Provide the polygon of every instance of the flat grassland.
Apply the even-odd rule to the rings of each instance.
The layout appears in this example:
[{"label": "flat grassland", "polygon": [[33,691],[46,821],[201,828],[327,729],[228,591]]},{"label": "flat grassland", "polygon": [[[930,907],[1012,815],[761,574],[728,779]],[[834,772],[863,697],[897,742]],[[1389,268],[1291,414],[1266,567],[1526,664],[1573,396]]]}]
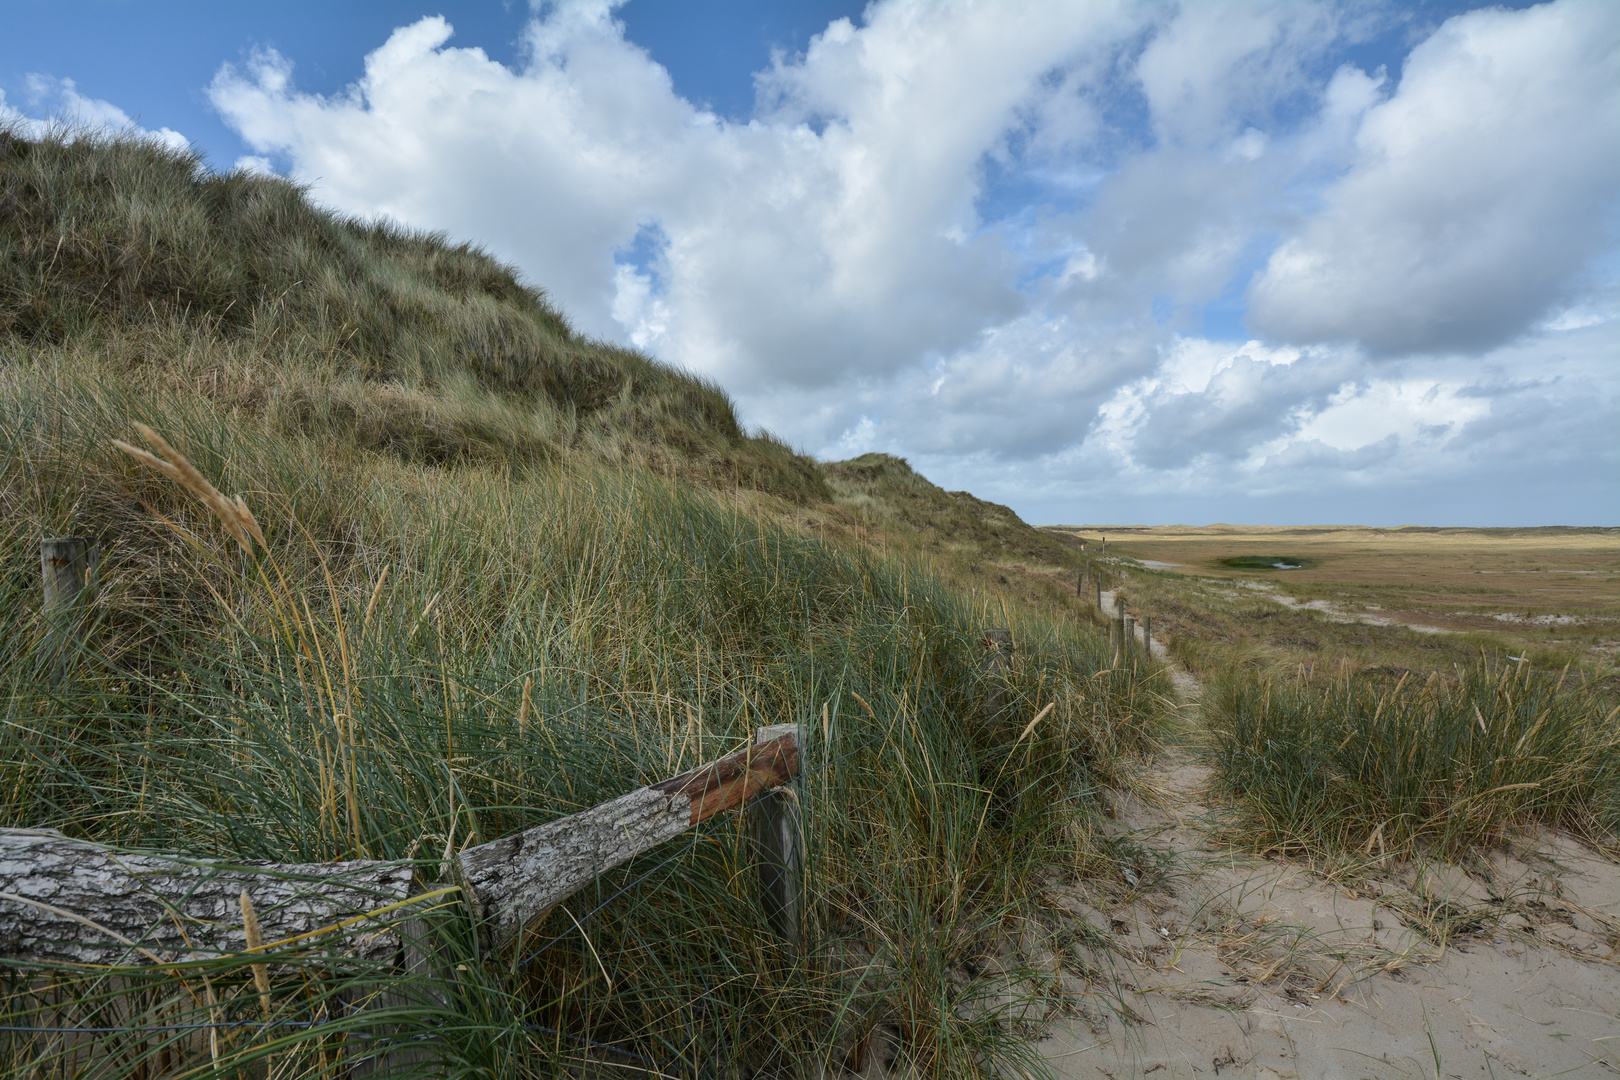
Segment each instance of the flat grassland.
[{"label": "flat grassland", "polygon": [[[1130,575],[1147,609],[1177,600],[1248,623],[1263,612],[1272,620],[1288,611],[1317,613],[1308,635],[1293,634],[1295,651],[1320,653],[1331,645],[1334,623],[1350,652],[1376,642],[1399,651],[1412,639],[1402,634],[1370,636],[1351,627],[1383,627],[1459,639],[1423,642],[1424,650],[1497,648],[1523,655],[1529,649],[1545,662],[1611,663],[1620,647],[1620,528],[1467,528],[1255,527],[1214,525],[1146,527],[1092,526],[1061,528],[1086,539],[1091,553],[1106,536],[1107,554],[1137,561],[1145,571]],[[1287,648],[1290,634],[1258,634]],[[1182,630],[1201,637],[1191,620],[1182,619]],[[1179,620],[1168,610],[1166,630]]]}]

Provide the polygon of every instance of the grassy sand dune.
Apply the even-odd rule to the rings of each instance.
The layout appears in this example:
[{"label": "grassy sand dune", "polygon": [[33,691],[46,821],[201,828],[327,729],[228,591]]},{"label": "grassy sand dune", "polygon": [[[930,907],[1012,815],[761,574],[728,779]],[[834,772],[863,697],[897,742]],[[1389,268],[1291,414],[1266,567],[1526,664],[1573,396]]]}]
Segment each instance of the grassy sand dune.
[{"label": "grassy sand dune", "polygon": [[[1593,1006],[1557,1060],[1588,1061],[1613,1003],[1616,908],[1615,539],[1609,531],[1110,529],[1106,560],[1095,530],[1033,530],[1007,507],[937,487],[888,454],[821,464],[740,425],[723,391],[635,352],[579,336],[539,291],[473,247],[325,213],[284,180],[206,173],[194,158],[135,140],[0,135],[0,690],[0,821],[128,847],[237,859],[405,859],[442,893],[424,922],[439,963],[361,963],[337,943],[112,971],[5,960],[0,1076],[343,1076],[389,1040],[428,1075],[775,1077],[1064,1075],[1326,1075],[1343,1048],[1296,1034],[1330,998],[1347,1037],[1399,1050],[1364,1073],[1400,1076],[1479,1049],[1475,1026],[1506,1025],[1501,1001],[1451,1035],[1429,1024],[1419,970],[1466,995],[1486,988],[1456,953],[1471,946]],[[522,951],[485,956],[445,873],[455,850],[575,811],[738,748],[758,725],[786,721],[804,732],[805,945],[782,946],[759,911],[748,829],[728,814],[608,875],[546,916]],[[99,537],[103,558],[76,648],[40,614],[39,539],[61,534]],[[1115,660],[1102,614],[1074,588],[1088,558],[1158,637],[1156,661]],[[231,502],[209,504],[115,442],[187,461]],[[1007,668],[985,664],[982,629],[1007,626],[1018,646]],[[1516,1032],[1492,1061],[1536,1060]],[[238,498],[260,531],[232,538]]]},{"label": "grassy sand dune", "polygon": [[476,248],[385,224],[346,219],[314,206],[300,187],[274,176],[208,173],[198,159],[151,142],[86,135],[29,142],[0,131],[0,339],[9,342],[8,367],[34,366],[114,384],[136,380],[154,391],[205,397],[227,411],[251,415],[279,434],[308,436],[428,465],[478,461],[517,467],[575,456],[650,466],[657,472],[723,487],[758,487],[794,498],[826,496],[815,465],[767,436],[747,436],[720,388],[630,350],[578,335],[543,293]]},{"label": "grassy sand dune", "polygon": [[[1150,751],[1165,701],[1150,678],[1109,667],[1104,638],[1087,621],[961,587],[922,556],[861,543],[859,512],[834,502],[821,468],[767,437],[745,435],[718,389],[630,352],[577,337],[537,292],[473,249],[326,215],[282,180],[205,174],[186,156],[132,141],[0,139],[0,506],[0,822],[127,846],[248,860],[409,859],[434,882],[448,853],[590,805],[738,748],[758,724],[800,722],[806,738],[807,945],[795,952],[772,939],[757,903],[747,831],[734,814],[621,869],[550,914],[527,954],[482,956],[451,901],[434,915],[444,967],[431,972],[368,968],[329,948],[278,955],[267,989],[246,955],[115,974],[8,962],[0,1075],[238,1075],[249,1065],[282,1076],[340,1076],[375,1046],[353,1029],[380,1024],[455,1075],[553,1076],[583,1060],[706,1076],[802,1076],[864,1059],[874,1038],[926,1076],[992,1076],[1036,1061],[1027,1017],[1054,1007],[1045,979],[1020,958],[984,965],[1018,927],[1045,934],[1036,878],[1090,872],[1098,791],[1131,784],[1132,761]],[[81,646],[65,653],[39,611],[39,538],[95,535],[104,552]],[[245,553],[211,508],[113,443],[143,444],[135,424],[149,424],[213,486],[250,508],[264,535]],[[986,671],[978,632],[1008,625],[1019,647],[1010,669]],[[353,1011],[382,985],[393,1012]]]}]

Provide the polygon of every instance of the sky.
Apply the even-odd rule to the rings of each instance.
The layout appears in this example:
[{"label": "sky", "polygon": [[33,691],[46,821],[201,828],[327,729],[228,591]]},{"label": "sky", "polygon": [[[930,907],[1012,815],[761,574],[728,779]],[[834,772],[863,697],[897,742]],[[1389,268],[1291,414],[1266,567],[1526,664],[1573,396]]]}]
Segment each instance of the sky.
[{"label": "sky", "polygon": [[232,4],[120,0],[0,0],[0,117],[25,127],[57,120],[136,131],[196,149],[213,168],[274,171],[300,180],[324,206],[474,240],[549,293],[581,331],[628,344],[721,383],[746,420],[825,460],[878,451],[902,455],[933,482],[1009,504],[1034,523],[1617,525],[1620,520],[1620,3],[1584,0],[1486,7],[1373,0],[1070,0],[1066,2],[607,0]]}]

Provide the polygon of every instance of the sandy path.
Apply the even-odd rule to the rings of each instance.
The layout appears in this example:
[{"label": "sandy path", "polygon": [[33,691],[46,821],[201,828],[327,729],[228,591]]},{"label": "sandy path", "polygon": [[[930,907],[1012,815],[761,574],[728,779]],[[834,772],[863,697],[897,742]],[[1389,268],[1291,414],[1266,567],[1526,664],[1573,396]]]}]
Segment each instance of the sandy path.
[{"label": "sandy path", "polygon": [[[1170,652],[1162,640],[1155,638],[1148,641],[1152,657],[1165,663],[1173,685],[1181,701],[1188,704],[1195,703],[1201,690],[1197,680],[1192,674],[1173,662]],[[1105,589],[1102,593],[1102,611],[1111,618],[1114,611],[1115,590]],[[1138,619],[1133,630],[1133,640],[1139,643],[1144,640],[1144,628]]]},{"label": "sandy path", "polygon": [[[1620,867],[1562,836],[1544,835],[1518,853],[1493,855],[1465,869],[1439,864],[1393,868],[1353,884],[1333,884],[1294,863],[1235,854],[1216,842],[1208,801],[1209,772],[1182,752],[1157,762],[1152,779],[1159,793],[1151,805],[1128,799],[1111,824],[1121,872],[1113,883],[1050,891],[1051,903],[1085,919],[1107,941],[1052,958],[1080,1015],[1053,1025],[1041,1051],[1062,1078],[1323,1078],[1620,1076]],[[1178,689],[1192,706],[1197,682],[1179,671]]]}]

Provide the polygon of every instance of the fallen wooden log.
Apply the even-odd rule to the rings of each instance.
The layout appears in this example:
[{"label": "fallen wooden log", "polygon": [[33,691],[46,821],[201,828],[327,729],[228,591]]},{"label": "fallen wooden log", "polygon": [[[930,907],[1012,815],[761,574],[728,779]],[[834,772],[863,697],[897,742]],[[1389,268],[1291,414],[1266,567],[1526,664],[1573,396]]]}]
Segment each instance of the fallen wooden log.
[{"label": "fallen wooden log", "polygon": [[68,838],[52,830],[0,829],[0,956],[103,965],[157,965],[248,950],[240,897],[248,892],[265,952],[319,947],[340,934],[344,952],[375,960],[393,960],[401,947],[396,925],[407,916],[414,877],[412,863],[371,861],[313,864],[270,864],[129,852]]},{"label": "fallen wooden log", "polygon": [[467,896],[472,903],[487,944],[493,950],[503,949],[520,938],[525,928],[596,877],[721,812],[741,806],[754,796],[787,783],[798,773],[798,729],[785,724],[769,730],[786,732],[663,782],[645,787],[584,811],[460,853],[456,861]]},{"label": "fallen wooden log", "polygon": [[[250,950],[239,898],[246,890],[259,923],[260,951],[302,950],[343,935],[342,952],[376,961],[402,962],[400,924],[418,914],[414,864],[392,860],[317,864],[271,864],[128,852],[65,837],[52,830],[0,829],[0,956],[77,963],[124,965],[162,964]],[[760,730],[765,740],[714,762],[570,816],[461,852],[456,859],[461,888],[492,950],[509,946],[528,924],[595,878],[699,823],[793,779],[799,769],[796,727],[783,725]],[[423,903],[443,892],[421,894]]]}]

